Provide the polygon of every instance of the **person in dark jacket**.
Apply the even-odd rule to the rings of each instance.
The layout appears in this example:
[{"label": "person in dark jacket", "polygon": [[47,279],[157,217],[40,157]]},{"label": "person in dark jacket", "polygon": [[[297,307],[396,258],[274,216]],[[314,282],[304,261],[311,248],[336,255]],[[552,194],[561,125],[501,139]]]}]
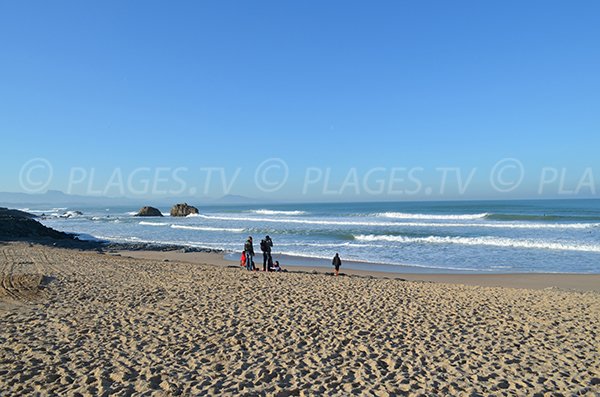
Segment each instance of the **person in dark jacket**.
[{"label": "person in dark jacket", "polygon": [[244,248],[244,249],[246,260],[246,268],[249,272],[253,270],[253,258],[254,256],[253,241],[251,236],[250,235],[245,243]]},{"label": "person in dark jacket", "polygon": [[339,268],[341,267],[342,263],[342,262],[339,256],[339,253],[336,253],[332,261],[332,265],[334,266],[335,270],[335,275],[338,276],[339,274]]},{"label": "person in dark jacket", "polygon": [[267,235],[265,239],[261,240],[260,246],[261,250],[263,253],[263,271],[269,271],[272,266],[273,262],[272,263],[271,248],[273,247],[273,243],[271,238]]}]

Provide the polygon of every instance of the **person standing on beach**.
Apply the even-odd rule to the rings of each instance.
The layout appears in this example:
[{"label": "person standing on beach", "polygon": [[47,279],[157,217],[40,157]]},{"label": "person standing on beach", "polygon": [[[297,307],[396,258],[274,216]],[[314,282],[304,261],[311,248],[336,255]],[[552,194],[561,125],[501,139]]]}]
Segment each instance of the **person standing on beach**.
[{"label": "person standing on beach", "polygon": [[244,248],[244,249],[246,260],[246,268],[249,272],[253,270],[253,258],[254,254],[253,245],[253,240],[251,236],[250,235],[245,243]]},{"label": "person standing on beach", "polygon": [[332,265],[334,266],[335,270],[335,275],[338,276],[339,274],[339,269],[341,266],[342,262],[339,256],[339,253],[336,253],[332,261]]},{"label": "person standing on beach", "polygon": [[261,240],[260,246],[261,250],[263,253],[263,271],[269,271],[272,266],[273,262],[272,263],[271,248],[273,247],[273,243],[270,237],[268,235],[264,238],[266,239]]}]

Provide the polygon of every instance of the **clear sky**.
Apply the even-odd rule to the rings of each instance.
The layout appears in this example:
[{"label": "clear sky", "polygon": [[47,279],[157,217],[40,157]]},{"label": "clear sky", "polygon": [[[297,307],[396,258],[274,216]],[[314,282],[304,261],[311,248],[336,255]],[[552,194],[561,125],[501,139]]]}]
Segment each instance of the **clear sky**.
[{"label": "clear sky", "polygon": [[52,188],[79,194],[136,195],[146,196],[176,194],[218,197],[227,193],[258,197],[305,200],[502,198],[567,196],[598,197],[600,183],[600,2],[596,1],[218,1],[211,2],[103,1],[4,1],[0,3],[0,110],[1,158],[0,191],[37,192]]}]

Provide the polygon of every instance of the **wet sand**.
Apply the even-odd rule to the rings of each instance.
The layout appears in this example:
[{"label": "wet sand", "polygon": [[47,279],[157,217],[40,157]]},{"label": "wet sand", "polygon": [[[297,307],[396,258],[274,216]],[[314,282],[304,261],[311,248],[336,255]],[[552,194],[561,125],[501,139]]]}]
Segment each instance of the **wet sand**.
[{"label": "wet sand", "polygon": [[600,329],[600,293],[591,290],[583,292],[551,288],[535,290],[455,284],[403,281],[392,278],[338,277],[307,273],[255,273],[232,267],[209,254],[203,264],[176,257],[136,258],[18,244],[0,244],[0,389],[3,395],[55,394],[60,395],[198,395],[428,395],[551,395],[555,393],[595,396],[600,392],[600,353],[597,348]]},{"label": "wet sand", "polygon": [[[341,272],[348,275],[357,275],[366,277],[385,278],[398,278],[410,281],[416,281],[498,287],[534,289],[555,288],[567,290],[586,291],[595,291],[600,292],[600,274],[560,274],[538,273],[504,274],[451,274],[397,273],[355,270],[342,267]],[[118,254],[135,258],[177,261],[193,263],[209,263],[222,266],[230,266],[237,265],[240,263],[225,260],[223,254],[215,253],[190,252],[184,253],[177,251],[122,251]],[[333,268],[298,266],[287,266],[282,263],[282,267],[291,272],[301,272],[325,274],[333,272]]]}]

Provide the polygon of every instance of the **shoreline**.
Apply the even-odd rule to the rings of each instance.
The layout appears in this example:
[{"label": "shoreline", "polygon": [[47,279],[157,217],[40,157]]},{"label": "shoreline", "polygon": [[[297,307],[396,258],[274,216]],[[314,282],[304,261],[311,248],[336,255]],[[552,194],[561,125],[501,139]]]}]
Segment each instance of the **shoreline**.
[{"label": "shoreline", "polygon": [[[176,244],[167,244],[152,242],[126,242],[80,239],[77,234],[56,231],[41,224],[34,220],[35,216],[21,211],[0,208],[0,215],[3,220],[3,227],[0,231],[0,242],[13,243],[35,244],[78,251],[93,251],[111,254],[119,252],[133,258],[149,259],[167,261],[178,261],[196,264],[208,263],[216,265],[238,267],[238,261],[229,259],[235,253],[218,249],[194,247]],[[563,290],[600,292],[600,274],[558,273],[472,273],[461,271],[452,272],[438,271],[433,268],[412,268],[413,271],[400,271],[390,266],[385,267],[386,271],[381,271],[382,265],[359,262],[346,261],[342,268],[342,273],[347,275],[383,279],[394,279],[487,287],[500,287],[530,289],[558,288]],[[310,265],[311,259],[281,255],[282,267],[291,272],[325,274],[330,273],[331,267]]]},{"label": "shoreline", "polygon": [[[496,274],[464,274],[442,273],[419,273],[387,272],[349,269],[342,266],[340,274],[381,279],[400,279],[408,281],[415,281],[488,287],[497,287],[527,289],[536,290],[550,288],[573,291],[589,291],[600,292],[600,274],[548,273],[518,273]],[[227,260],[224,252],[192,252],[141,250],[116,250],[115,253],[124,257],[139,259],[189,263],[194,264],[208,264],[225,267],[231,266],[239,267],[239,262]],[[283,268],[291,273],[332,274],[332,269],[314,266],[301,266],[282,264]]]}]

